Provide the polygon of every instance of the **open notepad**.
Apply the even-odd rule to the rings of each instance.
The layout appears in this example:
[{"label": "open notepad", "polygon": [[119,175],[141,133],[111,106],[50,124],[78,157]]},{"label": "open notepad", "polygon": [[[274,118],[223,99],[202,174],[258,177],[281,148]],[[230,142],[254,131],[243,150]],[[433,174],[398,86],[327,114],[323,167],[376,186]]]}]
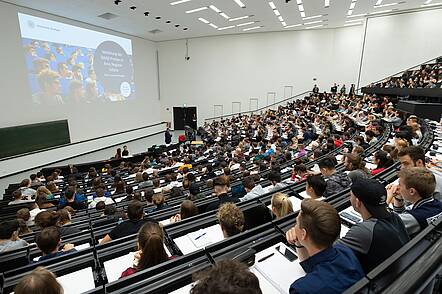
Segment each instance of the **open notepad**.
[{"label": "open notepad", "polygon": [[57,277],[57,281],[60,283],[63,288],[65,294],[71,294],[82,293],[95,288],[94,276],[91,267],[89,267],[63,276]]},{"label": "open notepad", "polygon": [[209,245],[223,240],[224,238],[222,231],[219,225],[217,224],[212,226],[192,232],[178,238],[174,239],[174,241],[183,254],[187,254],[196,251],[201,248],[203,248]]},{"label": "open notepad", "polygon": [[[260,281],[260,286],[268,290],[262,293],[289,293],[290,285],[296,280],[306,275],[300,264],[298,259],[290,261],[276,249],[279,246],[294,253],[295,252],[282,243],[279,243],[256,254],[255,263],[251,268],[251,272],[257,273],[257,276]],[[270,256],[270,257],[264,260],[260,261],[263,257]]]}]

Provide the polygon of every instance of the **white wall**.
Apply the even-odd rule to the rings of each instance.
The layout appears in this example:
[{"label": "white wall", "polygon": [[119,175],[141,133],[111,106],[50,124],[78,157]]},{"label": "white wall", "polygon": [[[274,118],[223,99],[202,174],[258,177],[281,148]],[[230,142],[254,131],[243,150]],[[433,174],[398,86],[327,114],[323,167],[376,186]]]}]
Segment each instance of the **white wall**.
[{"label": "white wall", "polygon": [[[267,92],[276,92],[278,100],[284,97],[284,86],[294,86],[293,94],[299,93],[312,89],[314,82],[322,88],[329,88],[334,81],[347,84],[356,83],[362,40],[362,26],[338,29],[330,29],[310,31],[295,31],[199,38],[189,40],[190,61],[185,61],[185,40],[162,42],[158,43],[160,62],[160,83],[163,120],[169,120],[171,116],[164,109],[168,107],[180,106],[184,103],[197,106],[199,124],[203,123],[204,119],[214,115],[213,104],[224,104],[224,114],[230,114],[232,110],[232,102],[241,101],[243,111],[249,110],[249,98],[259,98],[259,108],[267,104]],[[318,79],[317,83],[312,81],[314,77]]]},{"label": "white wall", "polygon": [[[0,70],[0,127],[5,127],[64,119],[68,119],[71,142],[76,142],[145,126],[160,122],[160,101],[158,95],[158,89],[156,55],[156,43],[147,40],[110,31],[100,28],[13,5],[0,2],[0,17],[1,21],[0,32],[1,39],[0,54],[3,58]],[[31,93],[28,85],[24,51],[21,44],[21,35],[17,16],[18,12],[24,13],[90,29],[131,39],[133,51],[134,69],[134,76],[136,88],[136,101],[76,105],[46,106],[32,104]],[[19,171],[24,168],[35,166],[69,157],[124,141],[139,137],[140,132],[131,132],[124,135],[72,146],[5,161],[0,161],[0,176]],[[141,131],[144,135],[158,131],[158,127]],[[159,126],[163,130],[165,126]]]},{"label": "white wall", "polygon": [[442,55],[442,9],[435,9],[426,11],[416,12],[373,18],[368,19],[367,31],[361,76],[361,87],[413,66],[427,61],[438,56]]}]

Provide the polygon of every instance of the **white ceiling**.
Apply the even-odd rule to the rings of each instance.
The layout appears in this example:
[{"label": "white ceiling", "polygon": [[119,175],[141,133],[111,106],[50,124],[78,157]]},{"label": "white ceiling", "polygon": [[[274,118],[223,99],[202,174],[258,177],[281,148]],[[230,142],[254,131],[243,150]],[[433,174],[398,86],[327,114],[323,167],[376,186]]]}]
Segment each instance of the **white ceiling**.
[{"label": "white ceiling", "polygon": [[[375,8],[375,3],[381,0],[330,0],[330,7],[325,7],[325,0],[290,0],[287,4],[285,0],[272,0],[287,26],[300,25],[295,27],[285,28],[277,17],[269,4],[270,0],[240,0],[245,4],[245,8],[241,8],[234,0],[188,0],[184,3],[173,5],[169,4],[175,0],[122,0],[119,5],[115,5],[113,0],[10,0],[3,1],[65,17],[109,29],[155,41],[160,41],[207,36],[242,33],[291,30],[316,29],[342,27],[346,25],[361,24],[357,20],[365,17],[357,15],[394,9],[391,13],[406,10],[420,8],[427,2],[431,4],[440,4],[441,0],[382,0],[382,5],[394,3],[400,4]],[[210,8],[192,13],[186,13],[186,11],[202,7],[208,7],[212,4],[231,18],[250,16],[249,18],[235,21],[229,21],[219,13]],[[318,18],[303,20],[297,2],[302,3],[307,18],[312,16],[323,15]],[[119,16],[109,21],[96,16],[109,12]],[[221,30],[217,29],[199,20],[199,18],[203,18],[219,28],[236,25],[232,28]],[[355,2],[352,17],[347,17],[351,2]],[[149,32],[156,29],[163,31],[155,34]],[[244,29],[253,28],[260,25],[260,28],[244,31]],[[235,26],[254,21],[255,23],[239,26]],[[149,12],[148,17],[144,16],[145,11]],[[135,6],[135,11],[129,8]],[[155,19],[158,15],[162,19]],[[430,7],[441,7],[436,5]]]}]

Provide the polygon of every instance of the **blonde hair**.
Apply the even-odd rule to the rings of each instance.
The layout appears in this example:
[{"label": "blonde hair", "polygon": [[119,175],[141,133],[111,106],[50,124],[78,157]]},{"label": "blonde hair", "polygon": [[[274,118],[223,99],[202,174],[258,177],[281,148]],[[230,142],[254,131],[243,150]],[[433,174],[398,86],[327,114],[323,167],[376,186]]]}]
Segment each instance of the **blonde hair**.
[{"label": "blonde hair", "polygon": [[281,218],[291,213],[293,213],[293,208],[292,203],[287,195],[279,192],[273,195],[271,200],[272,210],[276,216],[277,219]]},{"label": "blonde hair", "polygon": [[228,202],[221,205],[218,210],[217,217],[220,224],[229,237],[237,234],[241,233],[244,227],[245,221],[243,212],[233,203]]}]

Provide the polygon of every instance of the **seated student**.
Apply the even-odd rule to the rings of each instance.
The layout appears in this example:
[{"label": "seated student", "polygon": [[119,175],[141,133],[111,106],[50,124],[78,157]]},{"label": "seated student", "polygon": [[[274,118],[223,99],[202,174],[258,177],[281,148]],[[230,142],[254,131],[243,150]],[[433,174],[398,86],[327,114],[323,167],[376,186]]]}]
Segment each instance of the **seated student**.
[{"label": "seated student", "polygon": [[59,250],[61,243],[61,237],[58,227],[52,226],[43,229],[36,237],[36,242],[38,247],[42,253],[42,256],[38,259],[39,262],[55,257],[74,252],[76,251],[73,244],[68,244],[70,243],[64,245],[62,250]]},{"label": "seated student", "polygon": [[75,190],[71,187],[69,187],[66,191],[64,196],[65,200],[65,201],[62,205],[60,202],[59,207],[59,208],[63,208],[67,206],[69,206],[76,210],[85,209],[87,208],[87,204],[85,202],[81,202],[77,200],[75,196],[76,196]]},{"label": "seated student", "polygon": [[268,179],[272,184],[272,186],[270,190],[269,190],[270,192],[279,190],[288,186],[288,184],[283,182],[282,181],[280,172],[274,171],[272,169],[268,175]]},{"label": "seated student", "polygon": [[195,205],[191,200],[185,200],[181,203],[180,208],[180,213],[179,213],[175,215],[170,218],[170,222],[174,223],[175,222],[180,221],[187,218],[197,215],[198,215],[198,209]]},{"label": "seated student", "polygon": [[[413,167],[400,170],[398,175],[399,181],[400,194],[394,195],[394,211],[398,213],[404,223],[411,238],[429,225],[428,224],[442,215],[442,202],[433,198],[433,195],[436,185],[435,177],[432,172],[425,168]],[[411,209],[405,210],[405,200],[411,203]],[[394,193],[394,189],[388,189],[387,193]]]},{"label": "seated student", "polygon": [[20,218],[17,218],[18,224],[19,224],[18,235],[20,236],[32,233],[33,232],[28,226],[26,223],[26,221]]},{"label": "seated student", "polygon": [[191,200],[196,200],[204,198],[205,196],[204,194],[200,192],[200,189],[197,183],[192,182],[189,187],[189,194],[188,198]]},{"label": "seated student", "polygon": [[122,273],[120,278],[126,277],[131,275],[138,271],[140,271],[159,264],[169,260],[169,258],[164,247],[164,233],[160,225],[156,223],[148,222],[143,225],[140,229],[138,233],[138,240],[137,244],[138,250],[135,254],[133,267],[128,268]]},{"label": "seated student", "polygon": [[262,187],[260,184],[256,185],[253,176],[250,176],[245,178],[243,182],[244,188],[247,193],[245,196],[240,198],[240,201],[246,201],[260,196],[266,193],[266,192]]},{"label": "seated student", "polygon": [[104,205],[110,205],[115,203],[111,197],[105,197],[105,190],[101,187],[100,187],[96,189],[95,194],[95,198],[89,203],[88,207],[91,208],[95,208],[98,202],[102,201],[106,204]]},{"label": "seated student", "polygon": [[193,280],[195,281],[189,293],[194,294],[219,293],[228,294],[244,293],[251,294],[262,294],[258,278],[252,273],[246,265],[234,260],[223,260],[216,263],[216,265],[207,270],[201,271],[194,275]]},{"label": "seated student", "polygon": [[286,233],[287,240],[290,244],[295,246],[300,263],[307,275],[294,281],[290,288],[290,293],[341,293],[364,277],[364,272],[358,260],[351,249],[340,244],[333,245],[340,233],[340,220],[339,215],[335,208],[328,203],[311,199],[304,199],[301,204],[301,209],[297,217],[295,226]]},{"label": "seated student", "polygon": [[162,189],[160,185],[161,183],[160,184],[160,179],[158,178],[152,180],[153,183],[154,193],[158,193],[162,192]]},{"label": "seated student", "polygon": [[373,155],[373,161],[377,166],[375,169],[371,170],[371,175],[373,176],[383,171],[394,163],[390,156],[386,151],[380,150]]},{"label": "seated student", "polygon": [[144,192],[144,197],[146,201],[147,206],[152,206],[153,204],[153,200],[154,190],[151,188],[147,188]]},{"label": "seated student", "polygon": [[161,193],[157,193],[156,195],[155,193],[152,199],[153,205],[156,207],[149,211],[151,212],[158,211],[168,208],[168,206],[165,202],[165,198],[163,194]]},{"label": "seated student", "polygon": [[363,222],[353,225],[344,237],[337,241],[352,249],[359,260],[363,268],[365,273],[369,272],[398,250],[409,241],[408,233],[403,223],[398,215],[388,210],[386,202],[386,189],[381,183],[373,179],[360,179],[353,183],[351,187],[350,200],[352,207],[362,216]]},{"label": "seated student", "polygon": [[343,190],[350,187],[351,183],[350,178],[346,174],[342,172],[338,172],[335,167],[336,167],[336,161],[334,158],[326,157],[318,162],[318,166],[319,166],[321,174],[323,175],[325,180],[327,184],[325,193],[322,196],[326,198]]},{"label": "seated student", "polygon": [[58,282],[54,274],[47,270],[43,267],[38,267],[29,274],[21,278],[16,287],[15,285],[14,292],[16,294],[40,293],[53,294],[63,294],[64,292],[63,288]]},{"label": "seated student", "polygon": [[355,181],[358,179],[365,179],[369,177],[369,175],[370,171],[365,167],[365,163],[359,155],[352,153],[345,153],[344,156],[344,166],[346,171],[349,171],[348,176],[351,180],[351,181]]},{"label": "seated student", "polygon": [[153,185],[153,183],[150,179],[149,181],[149,176],[147,172],[143,172],[145,173],[142,173],[142,181],[138,186],[139,190],[140,189],[148,187],[152,187]]},{"label": "seated student", "polygon": [[21,191],[22,190],[15,190],[14,192],[13,190],[12,197],[15,199],[11,201],[7,204],[10,205],[21,204],[34,202],[34,200],[23,199],[23,197]]},{"label": "seated student", "polygon": [[0,253],[6,252],[28,246],[28,244],[26,241],[19,238],[18,235],[19,224],[17,220],[12,220],[8,221],[4,221],[0,223]]},{"label": "seated student", "polygon": [[360,146],[365,149],[369,148],[370,145],[368,144],[362,136],[355,136],[354,138],[354,142],[359,146]]},{"label": "seated student", "polygon": [[82,232],[79,228],[68,226],[72,224],[71,219],[71,213],[65,208],[58,211],[59,217],[57,225],[59,226],[60,234],[63,236],[69,235]]},{"label": "seated student", "polygon": [[306,182],[306,194],[312,199],[318,200],[322,200],[324,199],[323,195],[326,190],[326,188],[327,184],[321,175],[312,175],[307,177]]},{"label": "seated student", "polygon": [[223,232],[224,237],[227,238],[238,234],[242,232],[244,225],[245,221],[243,212],[233,203],[225,203],[220,206],[217,214],[217,218]]},{"label": "seated student", "polygon": [[302,181],[306,179],[308,173],[307,171],[307,167],[303,164],[298,164],[294,166],[292,171],[291,178],[292,181],[297,182]]},{"label": "seated student", "polygon": [[37,177],[37,174],[31,174],[30,177],[31,183],[31,187],[34,187],[42,185],[42,184],[41,180]]},{"label": "seated student", "polygon": [[227,193],[228,191],[228,183],[226,178],[222,176],[218,177],[213,180],[213,185],[214,191],[218,199],[218,201],[211,203],[207,206],[206,211],[211,211],[219,208],[220,205],[227,202],[239,202],[239,199],[231,196],[229,197]]},{"label": "seated student", "polygon": [[37,198],[40,194],[41,195],[45,196],[46,200],[50,200],[54,199],[54,196],[50,190],[44,186],[41,186],[37,188]]},{"label": "seated student", "polygon": [[30,199],[36,195],[36,190],[31,188],[31,180],[29,179],[25,179],[20,183],[20,187],[19,189],[21,192],[23,197],[25,197],[28,199]]},{"label": "seated student", "polygon": [[23,220],[30,225],[34,224],[32,223],[34,222],[30,222],[31,215],[30,214],[30,210],[27,208],[22,208],[16,212],[16,217],[17,219],[21,219]]},{"label": "seated student", "polygon": [[271,201],[271,210],[277,219],[284,217],[289,214],[293,213],[293,207],[292,203],[287,195],[283,193],[278,192],[273,195]]},{"label": "seated student", "polygon": [[137,233],[143,224],[147,222],[154,222],[153,220],[148,218],[144,218],[143,204],[139,201],[134,201],[129,202],[127,209],[128,220],[125,221],[119,224],[114,228],[104,237],[100,244],[104,244],[113,240]]}]

